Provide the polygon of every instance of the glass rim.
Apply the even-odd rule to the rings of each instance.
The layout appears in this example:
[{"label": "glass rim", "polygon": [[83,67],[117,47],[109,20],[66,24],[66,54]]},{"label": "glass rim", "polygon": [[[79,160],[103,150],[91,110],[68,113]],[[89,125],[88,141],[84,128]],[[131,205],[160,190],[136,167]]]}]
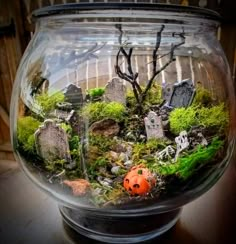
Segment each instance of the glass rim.
[{"label": "glass rim", "polygon": [[185,6],[172,4],[150,3],[71,3],[67,4],[61,4],[44,7],[36,10],[32,12],[32,18],[37,19],[43,17],[58,15],[74,14],[78,14],[83,11],[96,10],[121,10],[154,11],[178,13],[192,14],[194,18],[200,18],[219,21],[221,18],[220,14],[212,10],[198,7],[190,6]]}]

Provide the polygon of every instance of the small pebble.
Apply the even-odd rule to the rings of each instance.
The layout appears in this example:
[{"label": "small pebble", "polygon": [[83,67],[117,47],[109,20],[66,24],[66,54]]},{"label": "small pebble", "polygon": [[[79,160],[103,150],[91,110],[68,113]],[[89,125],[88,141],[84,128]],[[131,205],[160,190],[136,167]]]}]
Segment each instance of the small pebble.
[{"label": "small pebble", "polygon": [[116,173],[117,175],[120,169],[120,166],[115,166],[111,168],[111,172],[116,175]]},{"label": "small pebble", "polygon": [[133,164],[132,160],[129,160],[125,162],[124,165],[128,168],[132,166]]}]

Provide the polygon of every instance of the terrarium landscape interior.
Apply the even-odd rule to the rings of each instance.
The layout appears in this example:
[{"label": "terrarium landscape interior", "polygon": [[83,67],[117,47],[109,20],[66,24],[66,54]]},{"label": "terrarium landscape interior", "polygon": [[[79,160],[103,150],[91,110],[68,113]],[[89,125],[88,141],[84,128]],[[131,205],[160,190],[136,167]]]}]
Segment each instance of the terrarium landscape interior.
[{"label": "terrarium landscape interior", "polygon": [[[190,72],[186,79],[166,79],[164,83],[161,74],[171,67],[176,67],[177,58],[181,59],[181,49],[185,47],[187,36],[183,28],[178,32],[168,33],[174,41],[167,44],[162,40],[167,26],[158,24],[152,31],[152,38],[149,44],[136,44],[128,39],[130,30],[126,32],[121,25],[115,25],[115,43],[90,41],[88,47],[84,48],[82,41],[69,48],[69,53],[57,57],[57,63],[50,61],[55,56],[57,45],[48,52],[29,61],[26,66],[27,70],[23,76],[25,80],[20,90],[15,137],[15,145],[18,155],[37,180],[58,193],[78,203],[99,207],[124,208],[133,204],[142,204],[153,201],[157,203],[191,190],[205,180],[224,159],[228,145],[229,117],[229,109],[226,97],[218,85],[208,86],[208,80],[196,80]],[[64,87],[57,89],[50,80],[50,75],[68,67],[76,67],[78,76],[84,76],[85,69],[80,68],[89,61],[99,62],[99,57],[111,49],[112,70],[115,74],[103,85],[96,84],[91,87],[89,84],[85,87],[78,82],[64,81]],[[141,52],[144,60],[149,54],[149,62],[145,61],[143,66],[135,63],[134,56]],[[142,72],[149,73],[147,80],[142,80]],[[197,63],[201,58],[193,56],[190,58]],[[212,79],[210,75],[203,79]],[[95,69],[91,72],[97,73]]]}]

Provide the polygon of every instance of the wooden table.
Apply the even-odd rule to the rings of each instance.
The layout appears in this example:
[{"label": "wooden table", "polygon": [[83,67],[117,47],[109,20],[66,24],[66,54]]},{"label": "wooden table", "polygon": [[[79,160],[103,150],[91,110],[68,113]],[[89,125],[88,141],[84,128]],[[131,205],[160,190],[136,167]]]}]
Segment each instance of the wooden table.
[{"label": "wooden table", "polygon": [[[98,242],[87,239],[77,234],[68,228],[63,226],[62,220],[55,201],[37,188],[23,173],[19,168],[17,163],[13,161],[0,161],[0,244],[38,244],[36,243],[45,244],[77,243],[81,244],[98,243]],[[213,188],[201,197],[193,202],[185,206],[180,219],[175,227],[160,238],[149,243],[212,244],[230,244],[236,243],[236,163],[232,162],[227,169],[224,175]]]}]

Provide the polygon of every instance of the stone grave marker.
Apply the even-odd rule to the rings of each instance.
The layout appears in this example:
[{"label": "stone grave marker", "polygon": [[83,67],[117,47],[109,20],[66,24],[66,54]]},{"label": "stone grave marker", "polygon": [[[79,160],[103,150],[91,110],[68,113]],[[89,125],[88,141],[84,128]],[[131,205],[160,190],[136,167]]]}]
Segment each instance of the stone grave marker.
[{"label": "stone grave marker", "polygon": [[178,83],[173,86],[173,90],[169,101],[168,106],[173,107],[171,108],[186,107],[190,106],[193,100],[195,93],[195,89],[193,84],[191,80],[187,79],[189,80],[185,80],[180,83]]},{"label": "stone grave marker", "polygon": [[163,100],[165,100],[165,103],[169,104],[173,91],[173,84],[166,84],[163,86],[162,95]]},{"label": "stone grave marker", "polygon": [[66,102],[71,103],[73,108],[77,108],[82,106],[83,102],[83,96],[82,89],[79,87],[73,84],[71,84],[67,86],[65,91],[64,93]]},{"label": "stone grave marker", "polygon": [[156,138],[162,138],[164,137],[164,133],[162,123],[161,117],[156,114],[155,112],[151,111],[148,114],[148,116],[144,118],[145,126],[147,137],[147,139]]},{"label": "stone grave marker", "polygon": [[48,119],[46,120],[45,120],[43,125],[39,127],[39,129],[35,132],[35,136],[36,148],[38,154],[44,159],[49,161],[53,161],[59,159],[64,159],[68,162],[71,161],[70,153],[69,149],[68,138],[66,132],[52,120]]},{"label": "stone grave marker", "polygon": [[104,97],[105,101],[110,102],[114,101],[125,105],[126,101],[126,86],[122,80],[116,77],[114,78],[112,78],[112,80],[108,82],[105,88],[105,90]]}]

